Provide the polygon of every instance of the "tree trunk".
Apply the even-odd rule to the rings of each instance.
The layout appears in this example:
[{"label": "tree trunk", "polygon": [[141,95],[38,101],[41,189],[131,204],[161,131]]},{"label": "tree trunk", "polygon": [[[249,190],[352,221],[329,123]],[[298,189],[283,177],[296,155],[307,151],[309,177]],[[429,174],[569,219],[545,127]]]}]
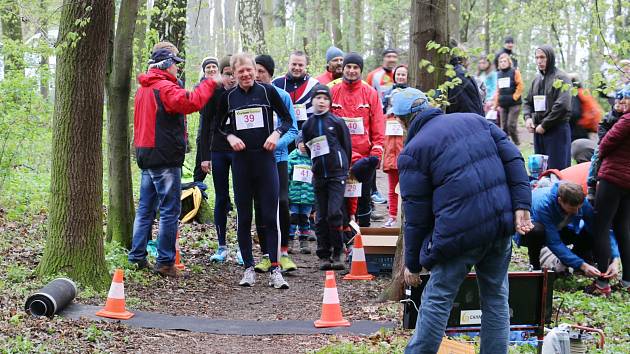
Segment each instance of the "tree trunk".
[{"label": "tree trunk", "polygon": [[[37,271],[44,276],[64,272],[74,280],[99,290],[105,288],[109,281],[103,246],[102,203],[102,139],[104,86],[107,52],[110,33],[115,6],[113,0],[64,0],[61,12],[59,39],[64,48],[58,52],[53,127],[50,207],[47,238],[43,256]],[[78,41],[70,41],[69,33],[82,33]]]},{"label": "tree trunk", "polygon": [[350,9],[351,17],[347,18],[350,23],[350,33],[349,37],[350,41],[348,47],[348,51],[354,51],[362,54],[363,50],[363,33],[362,29],[363,17],[363,0],[351,0],[351,7]]},{"label": "tree trunk", "polygon": [[262,54],[267,53],[267,51],[261,15],[261,4],[260,0],[239,0],[238,2],[239,22],[241,26],[241,40],[243,51],[249,52],[253,54]]},{"label": "tree trunk", "polygon": [[[448,45],[447,10],[447,0],[412,0],[411,8],[410,33],[409,67],[410,71],[409,76],[411,78],[410,85],[426,92],[430,89],[434,89],[443,82],[445,77],[443,68],[445,63],[447,63],[447,57],[442,54],[438,54],[436,50],[427,50],[426,45],[429,41],[433,41],[444,46]],[[431,62],[436,69],[431,73],[424,69],[420,69],[419,64],[422,58]]]},{"label": "tree trunk", "polygon": [[282,28],[286,27],[286,5],[284,0],[273,0],[273,21],[274,27],[278,28]]},{"label": "tree trunk", "polygon": [[332,37],[333,46],[334,45],[340,48],[343,48],[343,43],[341,27],[341,21],[340,0],[331,0],[331,4],[330,8],[331,12]]},{"label": "tree trunk", "polygon": [[490,34],[490,0],[485,0],[485,5],[484,26],[484,32],[485,36],[484,41],[484,48],[486,55],[490,54],[490,39],[491,41]]},{"label": "tree trunk", "polygon": [[461,4],[461,0],[450,0],[447,8],[448,10],[448,22],[449,38],[452,38],[460,42],[460,22]]},{"label": "tree trunk", "polygon": [[[141,0],[139,4],[138,14],[134,34],[134,44],[135,48],[134,65],[132,71],[134,77],[146,69],[146,63],[148,59],[146,46],[145,42],[148,25],[150,19],[149,14],[149,10],[147,7],[147,3],[145,0]],[[135,79],[131,81],[134,88],[138,85]]]},{"label": "tree trunk", "polygon": [[2,32],[2,54],[4,58],[4,68],[5,78],[18,75],[24,75],[25,62],[24,61],[24,54],[22,48],[22,32],[20,16],[20,8],[17,0],[4,0],[0,5]]},{"label": "tree trunk", "polygon": [[[40,79],[40,93],[44,99],[48,99],[49,95],[49,85],[50,73],[48,48],[50,47],[50,42],[48,39],[48,19],[45,15],[40,20],[40,27],[37,32],[40,33],[40,45],[43,49],[40,58],[39,81]],[[39,9],[43,15],[47,12],[47,1],[44,0],[40,0]]]},{"label": "tree trunk", "polygon": [[225,51],[224,44],[225,46],[225,28],[223,24],[223,15],[222,0],[214,0],[214,27],[209,30],[214,33],[215,43],[215,51],[211,54],[214,55],[219,59],[223,56],[219,54]]},{"label": "tree trunk", "polygon": [[107,231],[107,240],[117,242],[124,247],[130,249],[133,231],[134,213],[131,171],[130,164],[129,107],[131,84],[131,75],[133,59],[133,41],[138,11],[138,0],[122,0],[120,7],[113,46],[112,66],[106,82],[107,98],[107,125],[109,196]]},{"label": "tree trunk", "polygon": [[225,25],[224,30],[226,31],[225,46],[225,54],[234,54],[238,49],[237,35],[238,31],[236,24],[236,2],[230,1],[225,1]]},{"label": "tree trunk", "polygon": [[273,26],[273,4],[272,0],[262,0],[261,17],[262,17],[263,27],[264,33],[269,33]]}]

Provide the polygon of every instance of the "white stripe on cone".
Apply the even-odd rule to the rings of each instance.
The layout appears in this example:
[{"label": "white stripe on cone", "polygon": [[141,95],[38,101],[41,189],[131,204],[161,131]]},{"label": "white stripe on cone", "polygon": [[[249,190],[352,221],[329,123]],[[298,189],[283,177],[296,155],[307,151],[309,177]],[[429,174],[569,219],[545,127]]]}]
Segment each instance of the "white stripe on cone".
[{"label": "white stripe on cone", "polygon": [[336,288],[325,288],[324,291],[323,304],[339,304],[339,299],[338,295],[337,290]]},{"label": "white stripe on cone", "polygon": [[365,256],[364,249],[362,248],[353,248],[352,259],[353,262],[358,261],[356,262],[360,261],[364,262],[366,261]]},{"label": "white stripe on cone", "polygon": [[122,283],[112,282],[110,288],[108,295],[108,298],[119,299],[125,299],[124,290],[124,284]]}]

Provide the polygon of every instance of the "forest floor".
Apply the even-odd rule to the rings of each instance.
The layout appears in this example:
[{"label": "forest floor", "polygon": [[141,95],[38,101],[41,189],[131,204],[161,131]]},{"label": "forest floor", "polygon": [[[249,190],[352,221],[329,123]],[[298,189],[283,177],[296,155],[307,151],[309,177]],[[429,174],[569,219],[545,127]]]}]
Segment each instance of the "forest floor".
[{"label": "forest floor", "polygon": [[[221,335],[176,331],[131,328],[121,323],[94,322],[87,320],[73,320],[57,316],[52,319],[28,317],[23,310],[25,299],[52,279],[36,277],[34,271],[42,256],[46,231],[46,214],[40,213],[20,221],[8,218],[6,212],[0,208],[0,353],[58,352],[63,353],[107,352],[160,353],[275,353],[279,352],[292,353],[310,352],[327,353],[384,353],[401,352],[411,332],[400,329],[403,306],[395,302],[377,302],[378,296],[390,279],[386,276],[379,276],[373,281],[344,282],[337,272],[337,285],[344,317],[350,320],[393,321],[398,329],[378,332],[370,336],[342,335],[295,335],[249,336]],[[191,315],[215,319],[269,320],[316,320],[320,316],[324,276],[318,269],[316,255],[292,255],[300,269],[285,276],[291,287],[287,290],[276,290],[267,286],[267,275],[259,275],[254,288],[242,288],[237,285],[243,270],[232,261],[220,265],[210,263],[208,257],[216,247],[216,236],[213,226],[190,224],[180,227],[183,260],[190,271],[190,278],[173,280],[157,276],[148,271],[133,271],[127,263],[124,249],[107,244],[106,256],[110,271],[119,266],[125,268],[125,290],[128,309],[150,311],[174,315]],[[576,276],[557,281],[554,304],[561,321],[583,324],[605,329],[607,337],[607,353],[626,353],[630,351],[630,335],[626,327],[630,320],[630,295],[616,292],[608,299],[593,297],[580,292],[589,279]],[[75,302],[103,306],[107,293],[82,288]],[[525,270],[527,262],[525,250],[515,248],[511,270]],[[387,177],[379,172],[377,183],[382,194],[387,195]],[[232,217],[229,228],[228,241],[235,248],[234,221]],[[531,135],[521,146],[525,156],[531,148]],[[536,352],[531,347],[512,347],[511,352]],[[386,206],[378,205],[376,211],[386,215]]]}]

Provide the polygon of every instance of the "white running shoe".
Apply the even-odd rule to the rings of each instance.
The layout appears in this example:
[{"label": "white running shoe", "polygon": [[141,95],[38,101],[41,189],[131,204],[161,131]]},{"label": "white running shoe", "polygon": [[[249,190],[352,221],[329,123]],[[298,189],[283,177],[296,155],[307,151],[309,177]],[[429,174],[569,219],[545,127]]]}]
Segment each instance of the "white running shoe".
[{"label": "white running shoe", "polygon": [[254,267],[249,267],[245,269],[245,271],[243,277],[239,283],[240,286],[245,286],[250,287],[254,285],[256,276],[255,275]]},{"label": "white running shoe", "polygon": [[391,227],[395,227],[397,222],[395,218],[391,218],[391,216],[383,225],[383,227],[389,228]]},{"label": "white running shoe", "polygon": [[270,277],[269,286],[272,286],[277,289],[288,289],[289,287],[288,283],[284,280],[279,267],[277,267],[270,273]]}]

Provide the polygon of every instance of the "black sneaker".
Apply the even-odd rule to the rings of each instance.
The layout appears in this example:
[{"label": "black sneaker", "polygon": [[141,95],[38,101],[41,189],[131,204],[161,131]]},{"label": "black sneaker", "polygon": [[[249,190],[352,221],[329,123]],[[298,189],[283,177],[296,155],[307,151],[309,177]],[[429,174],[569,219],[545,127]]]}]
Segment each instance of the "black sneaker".
[{"label": "black sneaker", "polygon": [[334,270],[345,270],[345,264],[341,261],[341,257],[340,255],[336,255],[332,257],[332,261],[331,268]]},{"label": "black sneaker", "polygon": [[319,270],[324,271],[328,270],[332,270],[332,265],[329,259],[320,259],[319,262]]}]

